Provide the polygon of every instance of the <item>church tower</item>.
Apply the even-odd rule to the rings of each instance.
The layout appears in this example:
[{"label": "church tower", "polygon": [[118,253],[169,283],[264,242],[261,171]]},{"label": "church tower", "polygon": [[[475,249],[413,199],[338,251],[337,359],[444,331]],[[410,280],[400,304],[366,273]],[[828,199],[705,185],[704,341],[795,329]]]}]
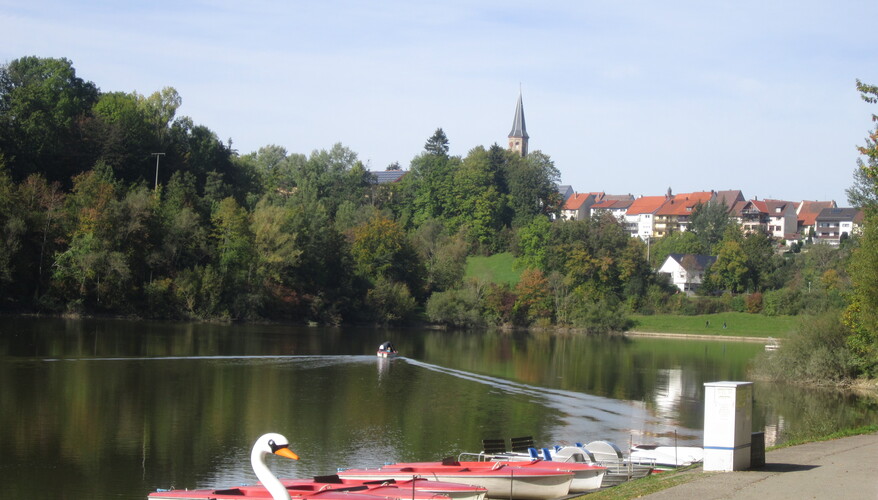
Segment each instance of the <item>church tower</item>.
[{"label": "church tower", "polygon": [[508,137],[510,150],[516,152],[522,156],[526,156],[528,151],[528,141],[529,137],[526,130],[524,113],[523,109],[521,92],[520,92],[516,107],[512,130]]}]

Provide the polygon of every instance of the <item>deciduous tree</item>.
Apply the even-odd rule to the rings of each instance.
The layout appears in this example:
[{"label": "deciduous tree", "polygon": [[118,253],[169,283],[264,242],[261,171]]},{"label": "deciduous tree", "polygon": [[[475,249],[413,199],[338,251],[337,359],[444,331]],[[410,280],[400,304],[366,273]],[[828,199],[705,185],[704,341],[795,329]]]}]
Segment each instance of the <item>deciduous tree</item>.
[{"label": "deciduous tree", "polygon": [[95,84],[78,77],[71,61],[64,58],[57,59],[28,56],[13,61],[0,67],[0,150],[6,152],[10,170],[14,179],[19,180],[32,173],[42,172],[50,181],[70,182],[70,177],[92,166],[95,158],[82,154],[86,145],[78,139],[77,131],[80,120],[89,114],[98,97],[98,90]]}]

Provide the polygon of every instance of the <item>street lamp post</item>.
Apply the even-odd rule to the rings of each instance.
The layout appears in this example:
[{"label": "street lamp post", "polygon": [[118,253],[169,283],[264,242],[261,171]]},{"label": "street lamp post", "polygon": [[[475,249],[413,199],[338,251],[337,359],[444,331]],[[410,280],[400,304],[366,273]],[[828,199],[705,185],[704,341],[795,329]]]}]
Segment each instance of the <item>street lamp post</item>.
[{"label": "street lamp post", "polygon": [[155,191],[157,191],[158,176],[158,172],[160,157],[166,154],[164,153],[152,153],[152,155],[156,157],[156,163],[155,184]]}]

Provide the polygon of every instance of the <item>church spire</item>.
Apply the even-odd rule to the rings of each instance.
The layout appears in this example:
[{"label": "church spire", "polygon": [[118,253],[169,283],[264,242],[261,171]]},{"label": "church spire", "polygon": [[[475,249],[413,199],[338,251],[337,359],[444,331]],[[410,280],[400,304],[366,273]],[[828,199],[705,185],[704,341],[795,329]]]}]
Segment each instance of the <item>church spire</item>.
[{"label": "church spire", "polygon": [[529,137],[526,130],[525,120],[523,108],[521,91],[520,91],[516,107],[512,130],[509,135],[509,149],[523,156],[527,156],[528,141]]}]

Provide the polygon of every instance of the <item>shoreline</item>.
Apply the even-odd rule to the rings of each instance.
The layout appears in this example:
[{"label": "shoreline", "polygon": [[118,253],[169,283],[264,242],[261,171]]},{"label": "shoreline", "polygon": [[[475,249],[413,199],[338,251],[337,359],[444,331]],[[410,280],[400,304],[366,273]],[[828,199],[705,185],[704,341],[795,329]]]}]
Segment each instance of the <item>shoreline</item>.
[{"label": "shoreline", "polygon": [[631,331],[626,331],[621,335],[635,337],[648,337],[678,339],[701,340],[724,340],[741,342],[762,343],[780,343],[781,339],[769,337],[735,336],[727,335],[690,334],[686,333],[667,333],[653,332]]}]

